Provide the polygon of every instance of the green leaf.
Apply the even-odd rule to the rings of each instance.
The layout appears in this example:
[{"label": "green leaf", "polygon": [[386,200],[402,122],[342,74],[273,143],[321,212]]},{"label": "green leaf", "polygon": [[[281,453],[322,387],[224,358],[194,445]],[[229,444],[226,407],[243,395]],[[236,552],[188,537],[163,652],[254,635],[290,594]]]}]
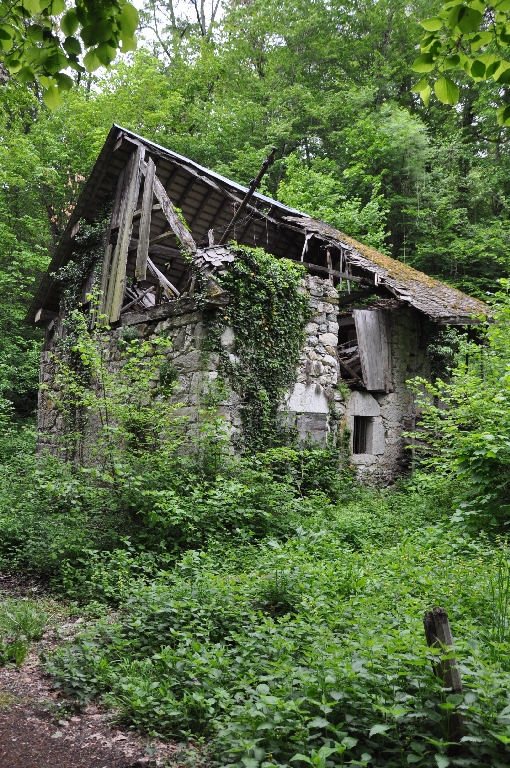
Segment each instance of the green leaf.
[{"label": "green leaf", "polygon": [[307,724],[309,728],[325,728],[329,726],[330,725],[329,721],[325,719],[320,717],[316,717],[308,722]]},{"label": "green leaf", "polygon": [[290,758],[290,761],[299,760],[307,763],[311,765],[312,765],[312,761],[306,756],[301,754],[297,754]]},{"label": "green leaf", "polygon": [[466,33],[477,31],[482,20],[482,13],[470,7],[462,6],[462,8],[458,15],[457,25],[461,32]]},{"label": "green leaf", "polygon": [[11,74],[15,74],[16,73],[21,69],[22,65],[22,64],[19,60],[15,59],[12,59],[6,63],[7,68]]},{"label": "green leaf", "polygon": [[139,14],[136,8],[130,3],[126,3],[122,7],[120,18],[120,26],[124,40],[124,38],[132,39],[139,23]]},{"label": "green leaf", "polygon": [[59,15],[64,12],[66,8],[64,0],[52,0],[52,2],[46,6],[51,14],[52,15]]},{"label": "green leaf", "polygon": [[113,32],[112,23],[110,20],[101,20],[100,22],[87,25],[81,30],[80,35],[86,46],[88,47],[96,45],[102,42],[108,41],[111,37]]},{"label": "green leaf", "polygon": [[436,753],[435,758],[438,768],[447,768],[450,764],[450,759],[446,756],[441,754],[437,754]]},{"label": "green leaf", "polygon": [[68,75],[61,72],[56,75],[56,79],[58,84],[59,91],[70,90],[73,86],[73,82],[72,78]]},{"label": "green leaf", "polygon": [[7,40],[12,41],[12,38],[10,34],[2,27],[0,27],[0,40]]},{"label": "green leaf", "polygon": [[477,78],[481,79],[485,77],[486,67],[484,63],[478,59],[477,59],[472,62],[471,67],[471,75],[473,78]]},{"label": "green leaf", "polygon": [[73,36],[77,30],[79,26],[79,22],[76,13],[75,9],[69,9],[64,15],[60,21],[60,27],[64,34],[68,37]]},{"label": "green leaf", "polygon": [[502,107],[498,108],[497,112],[497,116],[498,124],[502,126],[506,126],[510,125],[510,105],[502,106]]},{"label": "green leaf", "polygon": [[459,96],[459,88],[451,79],[442,77],[434,83],[434,91],[438,99],[444,104],[454,105],[458,102]]},{"label": "green leaf", "polygon": [[502,60],[499,66],[495,72],[493,76],[495,81],[499,83],[506,84],[509,82],[510,72],[510,63]]},{"label": "green leaf", "polygon": [[47,48],[33,47],[25,51],[25,59],[28,64],[37,67],[39,67],[48,59],[49,53]]},{"label": "green leaf", "polygon": [[40,5],[39,0],[21,0],[23,1],[19,4],[22,9],[26,11],[25,16],[31,16],[39,13],[41,9]]},{"label": "green leaf", "polygon": [[443,25],[443,20],[438,17],[431,17],[431,18],[421,21],[420,24],[425,30],[430,31],[438,31]]},{"label": "green leaf", "polygon": [[62,53],[58,52],[51,56],[46,59],[45,63],[45,67],[47,71],[53,74],[58,72],[66,67],[68,63],[66,57]]},{"label": "green leaf", "polygon": [[109,66],[111,62],[115,59],[116,53],[116,49],[110,47],[107,43],[103,42],[98,45],[96,49],[96,55],[99,60],[105,67]]},{"label": "green leaf", "polygon": [[28,39],[32,42],[43,42],[44,29],[39,25],[35,24],[29,26],[26,31]]},{"label": "green leaf", "polygon": [[425,90],[428,86],[428,82],[426,77],[423,77],[413,86],[411,90],[416,93],[420,93]]},{"label": "green leaf", "polygon": [[429,105],[430,97],[431,93],[431,89],[429,85],[427,85],[427,86],[422,92],[421,90],[420,96],[425,106],[428,107]]},{"label": "green leaf", "polygon": [[34,71],[31,67],[27,66],[23,66],[15,76],[18,81],[22,83],[32,82],[36,80]]},{"label": "green leaf", "polygon": [[120,49],[122,53],[126,53],[130,51],[135,51],[137,47],[137,41],[135,37],[129,38],[123,37],[122,42]]},{"label": "green leaf", "polygon": [[358,743],[358,739],[351,737],[347,736],[342,739],[341,744],[348,750],[352,749]]},{"label": "green leaf", "polygon": [[50,110],[54,111],[60,107],[62,103],[62,97],[57,87],[55,86],[50,86],[43,94],[43,100],[46,105]]},{"label": "green leaf", "polygon": [[413,63],[412,68],[414,71],[426,73],[434,69],[435,65],[435,59],[432,53],[424,53],[419,56]]},{"label": "green leaf", "polygon": [[445,57],[445,58],[440,68],[442,72],[450,68],[457,67],[460,63],[461,59],[458,54],[453,54],[455,55]]},{"label": "green leaf", "polygon": [[391,729],[391,725],[383,724],[376,724],[370,729],[369,736],[370,737],[377,734],[385,734],[386,732],[387,731]]},{"label": "green leaf", "polygon": [[91,49],[84,55],[83,63],[85,67],[88,72],[92,72],[96,70],[101,66],[101,62],[96,55],[95,49]]},{"label": "green leaf", "polygon": [[66,38],[63,44],[64,51],[70,55],[79,55],[82,51],[81,44],[76,38],[71,36]]},{"label": "green leaf", "polygon": [[501,2],[495,4],[495,9],[500,12],[505,12],[510,10],[510,0],[501,0]]},{"label": "green leaf", "polygon": [[493,36],[491,32],[482,32],[476,34],[471,40],[471,50],[475,51],[491,42]]}]

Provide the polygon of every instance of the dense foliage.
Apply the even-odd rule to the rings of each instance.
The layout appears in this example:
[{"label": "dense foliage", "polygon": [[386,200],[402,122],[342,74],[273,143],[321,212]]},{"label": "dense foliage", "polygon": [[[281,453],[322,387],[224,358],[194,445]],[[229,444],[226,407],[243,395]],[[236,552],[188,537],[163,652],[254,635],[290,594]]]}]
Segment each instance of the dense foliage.
[{"label": "dense foliage", "polygon": [[[54,113],[46,108],[37,86],[20,84],[12,74],[0,72],[0,291],[0,570],[29,573],[90,619],[81,636],[44,660],[58,687],[79,706],[97,695],[126,723],[143,731],[204,744],[208,764],[244,768],[354,765],[393,766],[504,766],[509,764],[510,561],[507,550],[509,435],[509,313],[505,279],[509,277],[509,147],[507,129],[497,123],[494,106],[506,100],[505,83],[481,80],[461,90],[459,106],[425,105],[411,89],[420,18],[442,18],[439,1],[373,0],[365,4],[262,0],[213,6],[212,15],[197,1],[195,19],[173,3],[148,0],[143,13],[147,43],[104,75],[82,76]],[[225,282],[235,300],[223,323],[250,330],[228,372],[241,394],[253,398],[251,455],[230,456],[215,397],[204,404],[198,433],[186,447],[170,394],[173,376],[164,359],[166,336],[143,341],[134,330],[122,333],[117,351],[120,374],[113,376],[105,369],[111,342],[100,328],[88,336],[81,313],[68,313],[67,341],[57,349],[59,405],[70,431],[59,456],[35,458],[33,425],[40,332],[21,323],[27,306],[113,120],[246,184],[274,143],[279,156],[264,180],[264,191],[481,298],[498,291],[493,323],[470,334],[442,331],[432,344],[435,383],[415,382],[422,396],[420,471],[392,490],[363,489],[339,463],[338,450],[278,445],[265,451],[257,441],[276,414],[263,403],[281,396],[295,359],[304,315],[296,288],[300,271],[247,250]],[[438,603],[448,609],[465,689],[453,698],[433,674],[421,621],[423,612]],[[31,641],[43,632],[44,616],[35,605],[0,603],[0,663],[22,664]],[[80,265],[97,245],[97,232],[84,227],[76,263],[58,276],[71,297]],[[448,716],[455,707],[465,715],[466,738],[456,750],[447,744]],[[96,430],[93,465],[84,451],[84,433],[91,422]],[[274,377],[255,381],[260,360],[273,365]],[[56,60],[50,86],[63,89]],[[117,20],[93,33],[119,32]],[[242,286],[248,270],[254,287],[248,296]],[[45,49],[35,29],[33,49]]]},{"label": "dense foliage", "polygon": [[40,93],[6,75],[0,93],[0,142],[2,158],[0,283],[3,300],[0,305],[2,367],[0,377],[1,392],[23,416],[33,407],[37,375],[35,333],[20,323],[36,281],[65,225],[69,212],[114,120],[245,184],[255,175],[270,143],[278,147],[277,159],[266,178],[264,192],[319,217],[402,260],[480,297],[497,288],[496,279],[508,276],[509,219],[508,214],[508,129],[498,126],[493,105],[500,97],[500,84],[481,81],[461,91],[461,101],[455,109],[432,102],[427,109],[411,89],[414,77],[411,68],[420,35],[419,20],[435,14],[440,5],[422,1],[409,5],[397,0],[379,0],[365,4],[292,3],[283,6],[273,0],[256,0],[252,3],[224,5],[213,21],[208,16],[186,17],[186,9],[151,1],[142,15],[147,37],[146,45],[116,64],[104,75],[91,74],[65,95],[60,109],[51,113],[41,102]]},{"label": "dense foliage", "polygon": [[[509,73],[510,63],[507,59],[510,40],[509,27],[509,4],[504,0],[487,3],[477,0],[469,0],[465,3],[454,0],[448,0],[434,16],[420,21],[426,33],[420,43],[421,53],[413,64],[413,70],[423,73],[433,72],[438,76],[433,84],[435,95],[444,104],[455,105],[459,100],[459,87],[451,78],[444,75],[445,70],[459,70],[465,72],[475,81],[492,80],[505,89],[510,81]],[[502,105],[497,110],[498,124],[510,125],[510,109],[504,89],[500,94]],[[431,88],[425,75],[414,87],[427,106],[431,95]]]}]

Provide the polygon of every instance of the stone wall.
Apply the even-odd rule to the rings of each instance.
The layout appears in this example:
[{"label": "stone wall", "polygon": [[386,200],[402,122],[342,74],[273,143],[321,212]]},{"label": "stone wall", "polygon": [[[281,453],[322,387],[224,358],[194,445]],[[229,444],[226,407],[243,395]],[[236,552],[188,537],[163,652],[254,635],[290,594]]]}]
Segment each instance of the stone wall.
[{"label": "stone wall", "polygon": [[[399,305],[387,310],[392,364],[391,392],[383,393],[352,389],[341,383],[337,355],[338,331],[338,293],[328,280],[307,275],[301,289],[307,293],[313,313],[305,329],[306,338],[296,374],[296,382],[282,410],[286,421],[297,429],[300,440],[324,444],[331,432],[339,427],[351,431],[351,450],[354,417],[364,416],[370,419],[370,452],[351,456],[360,475],[381,482],[391,482],[408,460],[409,452],[405,452],[402,431],[413,428],[416,414],[413,395],[406,385],[407,380],[417,375],[428,376],[426,340],[422,332],[423,318],[416,311]],[[185,417],[186,430],[196,433],[204,404],[213,398],[232,438],[241,428],[239,399],[218,376],[219,355],[206,350],[207,327],[204,317],[191,300],[161,306],[143,313],[125,315],[122,327],[112,330],[108,353],[108,364],[111,370],[120,365],[119,336],[128,334],[144,339],[165,331],[172,344],[167,360],[175,375],[176,387],[173,397],[174,403],[183,403],[177,415]],[[55,405],[54,370],[51,354],[54,339],[45,345],[41,360],[41,380],[46,389],[39,394],[39,450],[52,450],[64,429],[63,421]],[[220,341],[228,354],[235,355],[235,338],[232,328],[225,328]]]}]

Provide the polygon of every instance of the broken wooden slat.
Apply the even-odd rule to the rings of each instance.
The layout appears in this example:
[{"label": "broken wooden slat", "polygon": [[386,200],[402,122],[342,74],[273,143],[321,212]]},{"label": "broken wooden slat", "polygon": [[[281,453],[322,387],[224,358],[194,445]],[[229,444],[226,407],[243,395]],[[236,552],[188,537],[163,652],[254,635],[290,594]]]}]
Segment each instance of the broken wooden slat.
[{"label": "broken wooden slat", "polygon": [[155,165],[153,161],[149,158],[146,171],[142,204],[141,211],[142,210],[139,230],[137,254],[135,270],[135,276],[137,280],[146,280],[148,252],[150,235],[151,219],[151,213],[154,190]]},{"label": "broken wooden slat", "polygon": [[364,382],[367,390],[389,392],[391,387],[391,360],[387,329],[387,314],[382,310],[369,310],[355,309],[352,314],[354,318]]},{"label": "broken wooden slat", "polygon": [[[439,649],[448,656],[433,665],[434,674],[442,681],[445,688],[453,694],[462,694],[462,683],[456,659],[451,653],[453,649],[453,639],[446,609],[437,607],[431,611],[427,611],[424,616],[424,626],[427,645]],[[460,712],[453,710],[449,715],[447,722],[448,732],[448,741],[459,742],[465,734],[464,719]]]},{"label": "broken wooden slat", "polygon": [[348,363],[347,363],[340,358],[339,357],[339,362],[341,366],[345,368],[349,374],[353,377],[355,381],[362,383],[364,383],[363,382],[360,376],[352,370]]},{"label": "broken wooden slat", "polygon": [[331,285],[334,285],[332,270],[332,260],[331,253],[329,249],[328,248],[326,253],[327,261],[327,265],[329,276],[329,281]]},{"label": "broken wooden slat", "polygon": [[119,318],[123,299],[128,251],[132,227],[132,218],[139,191],[140,181],[140,161],[144,150],[139,145],[133,154],[125,177],[127,182],[122,218],[119,228],[118,238],[113,257],[105,308],[109,323],[116,322]]},{"label": "broken wooden slat", "polygon": [[139,302],[145,297],[152,291],[154,290],[154,286],[151,286],[144,291],[144,292],[137,296],[130,302],[123,307],[121,311],[121,314],[125,313],[126,311]]},{"label": "broken wooden slat", "polygon": [[58,317],[58,313],[47,310],[43,308],[41,308],[36,312],[34,321],[36,325],[40,324],[44,324]]},{"label": "broken wooden slat", "polygon": [[178,290],[154,264],[149,257],[147,258],[147,262],[150,270],[158,280],[161,286],[169,298],[179,297],[180,293]]},{"label": "broken wooden slat", "polygon": [[183,246],[190,254],[194,254],[197,248],[196,243],[189,232],[180,219],[175,208],[169,198],[163,185],[156,175],[154,178],[154,193],[171,228],[180,241]]}]

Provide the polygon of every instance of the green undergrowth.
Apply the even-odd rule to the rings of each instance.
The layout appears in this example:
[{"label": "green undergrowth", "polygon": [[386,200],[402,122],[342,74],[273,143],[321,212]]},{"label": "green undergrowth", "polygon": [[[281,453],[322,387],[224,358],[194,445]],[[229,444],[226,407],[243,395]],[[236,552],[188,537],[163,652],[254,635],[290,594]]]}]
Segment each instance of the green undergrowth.
[{"label": "green undergrowth", "polygon": [[[366,765],[373,766],[508,766],[510,661],[505,580],[509,567],[504,544],[462,533],[448,522],[454,490],[448,481],[419,477],[393,490],[366,489],[346,480],[343,497],[331,501],[323,491],[310,494],[285,536],[210,541],[208,548],[189,550],[172,563],[167,555],[136,551],[133,545],[94,556],[88,578],[119,606],[116,620],[98,618],[72,643],[61,648],[45,662],[60,691],[82,704],[96,696],[113,709],[120,721],[149,734],[186,740],[207,740],[211,765],[246,767]],[[432,652],[426,647],[422,621],[424,611],[436,605],[448,608],[464,683],[464,694],[456,697],[443,690],[431,671]],[[460,753],[448,754],[448,716],[455,707],[465,714],[466,734]]]},{"label": "green undergrowth", "polygon": [[[462,491],[451,477],[421,473],[388,489],[363,487],[350,474],[337,471],[342,457],[334,448],[277,448],[242,458],[211,453],[212,447],[202,444],[199,454],[183,456],[178,452],[124,453],[113,474],[52,458],[30,458],[22,448],[5,460],[0,478],[0,568],[42,576],[52,591],[86,617],[82,632],[42,659],[71,709],[99,698],[121,722],[148,735],[205,745],[210,766],[249,768],[360,765],[387,767],[505,766],[509,764],[510,722],[510,562],[504,540],[451,523],[453,501]],[[432,662],[439,653],[426,647],[422,621],[424,612],[438,605],[448,609],[464,686],[463,694],[451,695],[433,674]],[[456,708],[465,715],[465,737],[459,749],[448,744],[448,718]]]}]

